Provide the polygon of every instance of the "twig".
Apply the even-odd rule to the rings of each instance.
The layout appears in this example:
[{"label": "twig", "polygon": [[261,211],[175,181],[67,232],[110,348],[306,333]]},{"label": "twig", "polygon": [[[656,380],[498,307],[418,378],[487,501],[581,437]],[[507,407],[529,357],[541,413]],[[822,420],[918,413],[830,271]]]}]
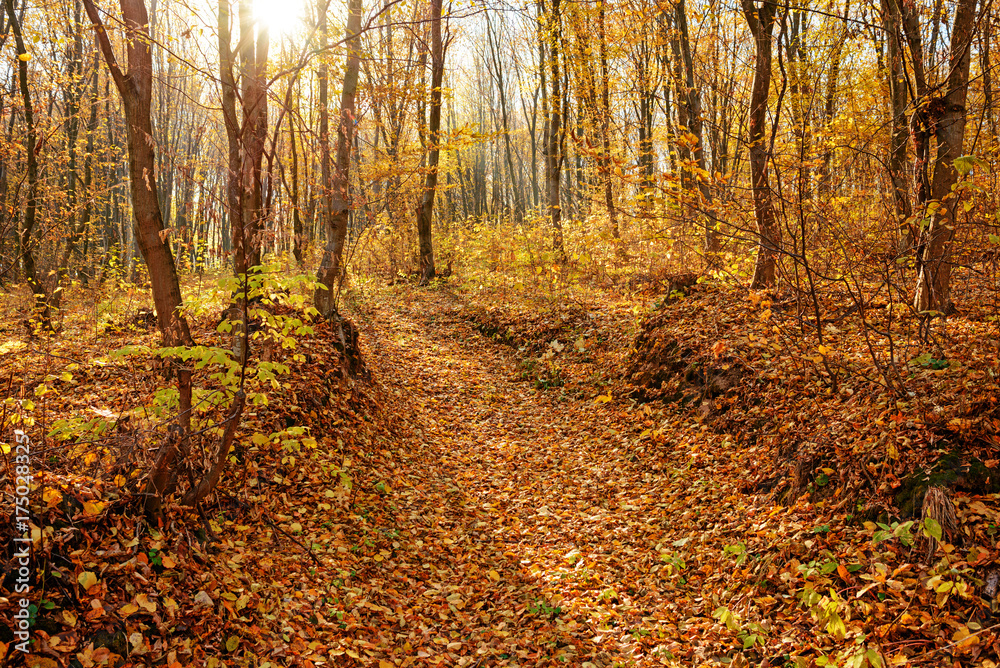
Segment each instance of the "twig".
[{"label": "twig", "polygon": [[265,515],[261,513],[261,518],[270,526],[275,530],[280,533],[299,546],[304,551],[305,551],[317,566],[321,566],[323,565],[313,553],[310,548],[307,547],[287,532],[278,526],[269,518]]}]

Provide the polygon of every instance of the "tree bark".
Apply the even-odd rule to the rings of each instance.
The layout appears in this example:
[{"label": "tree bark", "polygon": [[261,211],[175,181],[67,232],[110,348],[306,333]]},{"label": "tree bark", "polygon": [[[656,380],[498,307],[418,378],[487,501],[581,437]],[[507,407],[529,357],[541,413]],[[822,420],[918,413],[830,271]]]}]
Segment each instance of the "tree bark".
[{"label": "tree bark", "polygon": [[900,40],[900,16],[892,0],[881,0],[884,26],[887,40],[888,62],[887,72],[890,95],[892,122],[890,153],[888,163],[890,179],[893,191],[893,201],[897,227],[900,231],[897,251],[901,256],[913,248],[914,230],[906,223],[912,212],[910,198],[909,175],[913,168],[909,165],[908,152],[909,133],[906,115],[906,83],[903,71],[903,52]]},{"label": "tree bark", "polygon": [[442,0],[431,0],[431,92],[427,139],[429,144],[427,163],[427,171],[422,199],[417,221],[420,257],[420,285],[427,285],[436,273],[433,253],[432,232],[432,216],[438,178],[438,170],[440,147],[440,128],[442,93],[441,89],[443,81],[445,50],[442,40],[441,20],[442,16]]},{"label": "tree bark", "polygon": [[558,261],[565,262],[567,258],[564,245],[561,212],[561,177],[563,158],[563,101],[561,86],[560,60],[559,56],[561,37],[561,0],[550,0],[550,10],[545,15],[545,21],[541,29],[546,39],[548,63],[542,62],[541,67],[543,71],[547,65],[549,69],[549,84],[551,88],[547,97],[548,113],[545,154],[545,173],[548,215],[552,227],[553,239],[552,246]]},{"label": "tree bark", "polygon": [[355,102],[360,64],[358,37],[361,29],[362,5],[361,0],[350,0],[348,21],[346,31],[347,60],[341,98],[341,105],[336,154],[336,164],[330,189],[329,208],[330,214],[327,219],[327,241],[316,279],[322,286],[314,292],[314,305],[321,314],[328,317],[335,313],[336,303],[335,287],[342,272],[341,268],[350,211],[349,191],[351,150],[355,129]]},{"label": "tree bark", "polygon": [[766,119],[771,76],[772,50],[772,33],[777,7],[773,0],[763,0],[759,8],[755,4],[755,0],[741,0],[744,14],[755,42],[756,57],[755,70],[750,102],[748,131],[751,177],[758,242],[754,273],[750,287],[755,290],[774,286],[776,278],[776,262],[781,240],[781,233],[776,218],[768,177],[769,148],[766,139]]},{"label": "tree bark", "polygon": [[926,104],[927,124],[933,131],[936,138],[936,155],[930,193],[932,200],[941,203],[934,211],[928,213],[930,222],[921,238],[918,253],[919,274],[914,303],[917,312],[947,314],[954,310],[950,292],[950,279],[952,267],[952,243],[958,223],[956,213],[958,196],[953,189],[960,177],[954,161],[962,156],[967,114],[966,106],[971,58],[971,45],[975,26],[976,0],[958,0],[951,36],[948,76],[943,97],[930,99]]},{"label": "tree bark", "polygon": [[[844,44],[849,33],[848,18],[850,6],[850,0],[846,0],[844,10],[843,25],[830,57],[830,68],[827,83],[827,88],[824,99],[824,127],[828,133],[835,117],[836,96]],[[824,149],[817,186],[819,194],[830,195],[832,188],[832,167],[834,154],[831,144],[827,141]]]},{"label": "tree bark", "polygon": [[17,15],[12,0],[5,0],[10,26],[14,36],[16,49],[18,56],[18,81],[24,107],[24,115],[26,128],[27,170],[27,198],[18,239],[19,243],[22,269],[28,285],[32,292],[34,301],[33,307],[34,313],[29,325],[32,330],[40,327],[48,330],[52,329],[48,295],[37,275],[34,253],[34,241],[32,235],[35,227],[38,202],[38,176],[36,130],[27,74],[27,62],[30,57],[24,45],[20,19]]},{"label": "tree bark", "polygon": [[[707,174],[703,135],[703,124],[700,91],[695,87],[693,60],[686,14],[685,0],[677,0],[675,8],[676,21],[684,74],[684,94],[682,104],[686,107],[687,129],[695,138],[693,149],[695,163],[700,171],[696,176],[699,191],[705,207],[711,204],[712,196]],[[709,266],[715,264],[715,256],[719,251],[719,242],[711,216],[705,214],[704,249]]]},{"label": "tree bark", "polygon": [[156,189],[155,154],[152,138],[151,114],[152,70],[151,46],[145,0],[119,0],[126,33],[128,72],[123,72],[118,63],[108,36],[93,0],[84,0],[88,16],[95,27],[103,56],[122,100],[126,119],[129,160],[129,181],[132,198],[136,238],[149,272],[158,325],[166,345],[193,345],[187,321],[178,310],[182,302],[178,276],[171,251],[167,243]]}]

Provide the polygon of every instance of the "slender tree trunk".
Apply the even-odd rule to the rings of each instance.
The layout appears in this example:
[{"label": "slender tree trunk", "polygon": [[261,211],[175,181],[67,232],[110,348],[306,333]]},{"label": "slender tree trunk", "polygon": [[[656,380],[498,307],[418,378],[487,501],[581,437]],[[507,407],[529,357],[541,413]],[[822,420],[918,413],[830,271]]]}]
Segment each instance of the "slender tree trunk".
[{"label": "slender tree trunk", "polygon": [[503,60],[500,56],[499,35],[494,36],[491,24],[487,20],[487,33],[493,70],[497,86],[501,111],[502,131],[504,138],[505,158],[513,196],[514,221],[519,224],[523,221],[525,211],[521,187],[514,167],[510,125],[508,119],[508,99],[505,84],[503,65]]},{"label": "slender tree trunk", "polygon": [[[830,65],[824,102],[824,126],[828,134],[834,119],[837,88],[839,79],[843,48],[849,32],[848,18],[850,9],[850,0],[845,0],[843,24],[830,57]],[[832,188],[832,166],[834,154],[830,142],[826,142],[826,147],[823,152],[823,158],[821,163],[817,187],[820,194],[830,196]]]},{"label": "slender tree trunk", "polygon": [[901,231],[897,251],[901,256],[911,250],[914,237],[913,228],[906,223],[912,212],[910,200],[909,175],[913,168],[909,165],[908,152],[909,133],[906,115],[906,83],[903,71],[903,53],[900,41],[900,18],[892,0],[881,0],[883,19],[887,40],[888,62],[887,72],[890,96],[892,119],[891,144],[888,163],[890,180],[893,190],[893,201],[897,227]]},{"label": "slender tree trunk", "polygon": [[299,169],[297,145],[298,144],[296,127],[298,116],[298,96],[294,96],[295,111],[289,121],[289,140],[291,156],[291,177],[292,182],[291,195],[291,200],[293,223],[293,254],[300,267],[304,264],[304,232],[300,209],[300,200]]},{"label": "slender tree trunk", "polygon": [[[320,186],[321,194],[319,211],[322,222],[321,228],[328,229],[330,222],[329,218],[332,214],[331,208],[333,203],[329,125],[329,67],[325,57],[320,60],[317,74],[318,96],[318,113],[320,161]],[[328,18],[327,14],[328,6],[319,2],[318,28],[320,53],[325,54],[328,47]]]},{"label": "slender tree trunk", "polygon": [[548,214],[553,233],[553,249],[559,262],[565,262],[567,258],[564,246],[561,213],[561,177],[563,158],[563,111],[561,86],[562,78],[560,71],[561,13],[560,0],[550,0],[550,9],[546,16],[545,24],[542,28],[547,42],[547,63],[543,63],[542,70],[547,65],[549,70],[548,119],[546,137],[545,170]]},{"label": "slender tree trunk", "polygon": [[598,51],[601,79],[599,115],[598,123],[601,142],[601,152],[599,162],[599,169],[602,175],[604,204],[609,218],[609,223],[617,257],[622,260],[627,259],[627,253],[621,237],[621,231],[616,208],[613,189],[613,162],[610,126],[611,121],[610,94],[611,84],[609,74],[606,22],[606,0],[599,0],[598,9]]},{"label": "slender tree trunk", "polygon": [[360,64],[358,37],[361,29],[362,0],[350,0],[346,37],[348,53],[341,98],[341,106],[336,155],[336,166],[331,185],[330,214],[327,220],[327,240],[316,280],[323,286],[314,292],[314,303],[318,311],[328,317],[335,313],[336,305],[335,289],[342,270],[342,258],[345,242],[351,205],[349,199],[351,149],[355,130],[355,102]]},{"label": "slender tree trunk", "polygon": [[20,20],[16,13],[13,0],[5,0],[10,26],[14,35],[16,45],[19,89],[23,100],[26,131],[27,169],[27,197],[19,237],[22,270],[34,298],[34,314],[32,328],[36,326],[51,330],[52,326],[49,307],[49,299],[43,284],[38,278],[34,255],[34,240],[32,236],[36,221],[36,212],[38,204],[38,176],[37,153],[40,147],[36,142],[36,131],[28,81],[27,64],[30,57],[24,45]]},{"label": "slender tree trunk", "polygon": [[[52,294],[55,300],[61,300],[61,293],[65,279],[69,272],[69,261],[79,241],[91,223],[94,205],[91,189],[93,178],[93,165],[95,150],[95,137],[98,121],[98,91],[97,54],[95,51],[94,78],[91,94],[89,116],[87,126],[87,136],[86,153],[84,157],[84,176],[82,185],[85,191],[86,200],[78,220],[71,230],[71,234],[60,258],[57,274],[60,278],[60,284],[56,289],[60,292]],[[77,198],[73,196],[74,204]],[[73,208],[75,216],[75,205]]]},{"label": "slender tree trunk", "polygon": [[[695,138],[693,149],[695,163],[700,171],[695,177],[704,208],[710,207],[712,200],[711,188],[708,179],[707,165],[704,147],[702,109],[700,91],[695,87],[693,59],[687,23],[685,0],[677,0],[675,11],[680,50],[684,71],[684,89],[683,104],[686,108],[687,129]],[[704,238],[704,251],[710,266],[715,264],[715,256],[719,251],[719,243],[712,217],[707,214],[703,216],[705,221]]]}]

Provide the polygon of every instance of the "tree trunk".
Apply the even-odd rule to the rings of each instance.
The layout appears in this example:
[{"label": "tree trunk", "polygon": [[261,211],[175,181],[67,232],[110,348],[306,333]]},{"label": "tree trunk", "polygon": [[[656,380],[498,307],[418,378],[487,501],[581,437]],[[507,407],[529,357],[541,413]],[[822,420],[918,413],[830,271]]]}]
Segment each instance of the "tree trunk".
[{"label": "tree trunk", "polygon": [[550,0],[551,8],[541,29],[547,42],[547,50],[548,63],[543,62],[541,69],[549,68],[549,84],[551,88],[548,95],[548,119],[546,137],[545,164],[545,174],[548,214],[553,233],[553,241],[552,245],[558,261],[565,262],[567,258],[564,246],[561,213],[561,175],[563,159],[562,145],[563,133],[562,97],[559,53],[561,38],[561,21],[560,0]]},{"label": "tree trunk", "polygon": [[897,227],[900,231],[900,235],[897,250],[900,255],[907,253],[912,247],[914,236],[913,228],[906,223],[912,212],[910,201],[909,175],[912,170],[908,158],[908,147],[909,133],[906,115],[906,83],[903,72],[903,52],[900,40],[900,17],[892,0],[881,0],[883,19],[888,45],[888,66],[887,70],[892,116],[891,144],[888,163]]},{"label": "tree trunk", "polygon": [[[849,0],[845,0],[843,24],[830,57],[830,65],[824,102],[824,126],[827,133],[829,133],[835,116],[836,95],[844,46],[849,32],[848,18],[850,6]],[[830,196],[832,189],[832,178],[833,148],[828,140],[823,155],[817,187],[820,194]]]},{"label": "tree trunk", "polygon": [[606,20],[606,0],[600,0],[598,7],[598,40],[601,80],[599,119],[598,123],[601,137],[601,150],[599,167],[602,177],[604,202],[609,220],[616,256],[623,261],[628,257],[621,237],[621,233],[613,191],[613,162],[610,131],[611,112],[610,103],[610,83],[607,47]]},{"label": "tree trunk", "polygon": [[777,223],[768,177],[769,148],[766,139],[766,127],[767,107],[771,78],[772,46],[772,33],[777,7],[773,0],[763,0],[759,10],[753,0],[741,0],[744,14],[755,42],[756,60],[750,103],[748,132],[752,189],[758,237],[758,245],[754,272],[750,287],[755,290],[775,286],[777,256],[780,246],[780,229]]},{"label": "tree trunk", "polygon": [[928,115],[927,125],[933,129],[937,142],[933,178],[930,195],[940,206],[930,214],[930,224],[921,236],[918,254],[919,274],[914,303],[915,309],[922,313],[932,312],[948,315],[954,309],[950,293],[950,279],[952,267],[952,243],[958,223],[956,215],[958,195],[953,190],[959,176],[954,160],[962,156],[967,113],[966,104],[968,90],[971,56],[971,44],[975,26],[976,0],[958,0],[952,30],[948,74],[944,97],[931,99],[925,108]]},{"label": "tree trunk", "polygon": [[[84,158],[84,176],[82,185],[85,190],[86,201],[78,220],[72,227],[70,236],[60,258],[57,273],[59,284],[53,294],[53,300],[58,307],[69,271],[69,263],[76,246],[86,230],[90,226],[94,207],[93,197],[90,191],[93,179],[93,160],[95,152],[95,137],[98,121],[98,94],[97,55],[95,52],[94,79],[91,94],[89,116],[87,126],[87,146]],[[74,186],[72,201],[73,205],[71,209],[75,218],[75,206],[77,199]],[[71,171],[75,171],[75,157],[70,161]],[[78,114],[79,107],[78,102],[76,106]],[[80,38],[82,48],[82,34]]]},{"label": "tree trunk", "polygon": [[242,136],[242,161],[240,177],[240,192],[242,221],[243,225],[242,233],[245,255],[246,266],[236,268],[237,276],[260,264],[263,229],[263,193],[262,162],[267,130],[266,68],[269,48],[269,33],[266,24],[254,22],[251,0],[239,0],[240,39],[239,43],[243,115]]},{"label": "tree trunk", "polygon": [[304,230],[300,210],[300,203],[299,170],[296,131],[296,125],[298,117],[298,96],[294,96],[295,109],[289,121],[289,140],[291,155],[292,186],[291,190],[293,225],[293,254],[300,267],[304,264]]},{"label": "tree trunk", "polygon": [[93,0],[84,0],[88,16],[95,28],[104,58],[123,102],[126,117],[130,191],[132,196],[136,238],[149,272],[158,325],[166,345],[193,345],[187,322],[178,309],[182,302],[178,276],[171,251],[167,243],[157,196],[154,149],[152,139],[151,114],[152,71],[151,42],[148,30],[148,18],[144,0],[119,0],[126,31],[128,71],[123,73],[118,64],[109,38]]},{"label": "tree trunk", "polygon": [[11,28],[15,39],[16,51],[18,55],[18,82],[23,101],[26,130],[27,168],[27,197],[19,237],[22,270],[34,298],[34,313],[29,324],[31,329],[38,327],[51,330],[52,326],[46,290],[37,275],[32,234],[35,226],[38,201],[38,176],[37,155],[40,145],[36,145],[36,131],[27,75],[27,63],[29,58],[23,40],[20,20],[17,15],[12,0],[5,0]]},{"label": "tree trunk", "polygon": [[[703,124],[700,91],[695,87],[693,60],[688,30],[685,4],[685,0],[677,0],[675,10],[680,49],[684,71],[684,100],[683,104],[686,108],[687,129],[695,138],[693,149],[695,163],[700,171],[696,176],[703,207],[711,206],[712,196],[707,174],[703,135]],[[715,264],[715,256],[719,251],[719,241],[710,215],[704,215],[705,224],[704,235],[704,251],[710,266]]]},{"label": "tree trunk", "polygon": [[243,232],[244,228],[240,198],[239,175],[241,171],[241,126],[236,107],[237,93],[234,70],[235,66],[232,49],[230,0],[219,0],[218,9],[218,39],[220,59],[220,76],[222,99],[222,109],[228,147],[228,165],[226,183],[226,201],[234,271],[237,275],[248,266]]},{"label": "tree trunk", "polygon": [[336,164],[330,191],[329,206],[330,214],[327,219],[327,241],[316,280],[323,285],[314,292],[314,303],[318,311],[328,317],[335,313],[336,303],[335,287],[341,272],[342,257],[346,238],[350,208],[349,195],[351,149],[355,130],[355,102],[360,62],[358,38],[361,28],[362,5],[360,0],[350,0],[346,37],[348,53],[341,99],[341,106],[336,155]]},{"label": "tree trunk", "polygon": [[431,224],[438,177],[441,108],[445,50],[441,35],[442,0],[431,0],[431,56],[432,62],[431,85],[431,93],[428,128],[429,152],[427,162],[427,171],[422,199],[417,221],[420,257],[420,285],[427,285],[435,275]]}]

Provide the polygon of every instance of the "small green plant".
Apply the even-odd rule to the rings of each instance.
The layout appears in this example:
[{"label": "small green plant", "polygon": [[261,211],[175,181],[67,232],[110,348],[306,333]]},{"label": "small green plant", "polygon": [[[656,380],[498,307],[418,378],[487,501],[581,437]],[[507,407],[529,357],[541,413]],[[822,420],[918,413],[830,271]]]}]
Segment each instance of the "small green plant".
[{"label": "small green plant", "polygon": [[528,606],[528,612],[534,615],[545,618],[554,618],[562,614],[562,609],[558,606],[552,606],[544,598],[537,598],[534,603]]},{"label": "small green plant", "polygon": [[723,556],[731,556],[735,558],[736,564],[737,566],[741,566],[746,560],[748,556],[746,544],[741,541],[740,543],[725,546],[723,552]]},{"label": "small green plant", "polygon": [[940,370],[949,368],[951,363],[947,360],[934,358],[930,353],[924,353],[913,359],[912,363],[918,366],[935,370]]},{"label": "small green plant", "polygon": [[521,380],[534,383],[535,389],[546,390],[564,386],[565,382],[561,368],[549,358],[543,356],[539,358],[526,358],[520,364],[521,370],[519,376]]},{"label": "small green plant", "polygon": [[899,538],[903,545],[909,547],[913,546],[914,541],[911,529],[914,524],[913,520],[902,523],[894,521],[889,525],[880,522],[876,523],[880,530],[876,530],[873,534],[872,540],[873,544],[877,544],[883,541],[893,538]]}]

